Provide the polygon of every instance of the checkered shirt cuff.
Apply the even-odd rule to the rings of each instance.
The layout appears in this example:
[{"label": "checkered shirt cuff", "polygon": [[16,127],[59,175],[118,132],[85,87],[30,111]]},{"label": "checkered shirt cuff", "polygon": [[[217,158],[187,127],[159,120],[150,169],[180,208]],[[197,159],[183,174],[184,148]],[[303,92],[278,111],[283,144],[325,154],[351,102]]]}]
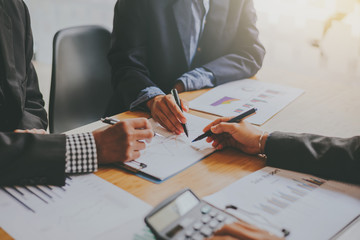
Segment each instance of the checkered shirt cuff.
[{"label": "checkered shirt cuff", "polygon": [[65,162],[66,160],[65,173],[80,173],[95,172],[98,168],[96,147],[95,140],[92,133],[83,133],[79,134],[66,135],[66,155]]}]

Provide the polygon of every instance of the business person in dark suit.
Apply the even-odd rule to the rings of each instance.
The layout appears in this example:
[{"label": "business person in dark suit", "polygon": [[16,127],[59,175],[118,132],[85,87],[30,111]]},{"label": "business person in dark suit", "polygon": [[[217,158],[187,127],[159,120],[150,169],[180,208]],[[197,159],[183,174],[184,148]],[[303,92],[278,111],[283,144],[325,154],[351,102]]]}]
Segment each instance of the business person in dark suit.
[{"label": "business person in dark suit", "polygon": [[[109,58],[112,68],[112,83],[115,91],[107,111],[109,115],[130,109],[149,109],[153,118],[170,131],[180,134],[183,130],[180,122],[186,123],[186,119],[176,104],[173,97],[168,94],[172,88],[176,88],[178,92],[189,91],[218,85],[231,81],[254,76],[261,67],[265,51],[258,38],[258,31],[256,27],[256,15],[252,0],[158,0],[154,1],[142,0],[119,0],[116,4],[111,48]],[[185,110],[187,110],[187,104],[183,102]]]},{"label": "business person in dark suit", "polygon": [[65,173],[80,173],[96,171],[99,163],[109,163],[119,161],[127,161],[135,159],[140,156],[139,150],[145,149],[145,144],[137,140],[151,139],[153,135],[149,121],[145,119],[133,119],[122,121],[116,125],[89,133],[66,135],[58,134],[54,135],[34,134],[35,131],[43,134],[44,130],[15,130],[19,129],[45,129],[47,124],[46,112],[43,107],[44,103],[39,88],[35,70],[31,62],[33,51],[29,12],[23,0],[0,0],[0,185],[25,185],[46,184],[63,185],[65,181]]},{"label": "business person in dark suit", "polygon": [[0,16],[1,20],[0,25],[0,49],[1,55],[0,62],[1,66],[0,77],[0,131],[13,131],[15,128],[26,129],[30,128],[47,129],[47,115],[44,106],[42,95],[39,90],[37,75],[31,61],[33,53],[33,43],[28,12],[20,1],[9,1],[1,0]]},{"label": "business person in dark suit", "polygon": [[356,136],[351,138],[342,138],[328,137],[310,134],[302,134],[275,132],[269,134],[253,126],[245,121],[238,123],[226,123],[230,118],[226,117],[217,119],[206,127],[204,131],[210,130],[216,134],[206,140],[212,142],[213,146],[219,150],[229,146],[237,148],[246,153],[251,154],[265,154],[267,157],[267,165],[280,168],[312,174],[320,177],[360,184],[360,136]]}]

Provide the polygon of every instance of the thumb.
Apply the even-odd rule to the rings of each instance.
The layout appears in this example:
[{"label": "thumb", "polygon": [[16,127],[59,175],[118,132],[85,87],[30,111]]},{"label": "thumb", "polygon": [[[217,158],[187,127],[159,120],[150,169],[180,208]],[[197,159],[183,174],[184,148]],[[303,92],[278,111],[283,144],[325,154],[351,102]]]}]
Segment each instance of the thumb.
[{"label": "thumb", "polygon": [[216,125],[211,127],[211,131],[215,134],[228,133],[232,134],[230,133],[234,132],[235,127],[234,123],[220,122],[222,123],[220,123]]}]

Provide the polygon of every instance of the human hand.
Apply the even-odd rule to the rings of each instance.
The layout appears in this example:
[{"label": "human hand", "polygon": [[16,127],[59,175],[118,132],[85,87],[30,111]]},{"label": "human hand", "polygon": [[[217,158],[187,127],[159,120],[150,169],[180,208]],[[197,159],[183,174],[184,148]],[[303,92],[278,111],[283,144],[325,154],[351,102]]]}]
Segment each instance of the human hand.
[{"label": "human hand", "polygon": [[[179,135],[184,131],[181,123],[186,123],[186,119],[183,113],[177,105],[173,96],[169,94],[170,95],[159,95],[151,99],[147,102],[147,106],[150,110],[153,117],[155,121],[159,122],[163,127],[170,131]],[[180,99],[182,107],[185,112],[189,111],[188,103],[184,100]]]},{"label": "human hand", "polygon": [[209,239],[210,240],[235,240],[239,239],[244,240],[260,240],[258,239],[265,240],[284,240],[284,238],[276,237],[278,236],[273,235],[266,231],[244,222],[240,222],[232,223],[233,224],[223,226],[221,229],[215,232],[214,236]]},{"label": "human hand", "polygon": [[261,150],[259,147],[259,141],[261,136],[263,132],[249,123],[245,121],[241,121],[240,123],[227,123],[233,117],[222,117],[224,118],[219,118],[204,128],[203,131],[205,132],[211,129],[214,134],[206,139],[207,142],[212,143],[213,147],[219,150],[223,149],[225,147],[233,147],[238,149],[248,154],[259,154],[264,152],[265,145],[268,135],[266,132],[263,136],[261,143]]},{"label": "human hand", "polygon": [[25,130],[21,129],[17,129],[13,131],[16,133],[25,133],[40,134],[48,134],[45,130],[41,129],[37,129],[33,128],[34,129],[27,129]]},{"label": "human hand", "polygon": [[150,122],[145,118],[139,118],[137,119],[131,119],[123,120],[114,125],[108,127],[104,129],[100,129],[93,132],[94,139],[96,144],[97,152],[99,163],[104,163],[123,162],[130,161],[136,159],[140,157],[140,152],[138,151],[145,149],[146,146],[144,142],[139,140],[151,140],[154,135]]}]

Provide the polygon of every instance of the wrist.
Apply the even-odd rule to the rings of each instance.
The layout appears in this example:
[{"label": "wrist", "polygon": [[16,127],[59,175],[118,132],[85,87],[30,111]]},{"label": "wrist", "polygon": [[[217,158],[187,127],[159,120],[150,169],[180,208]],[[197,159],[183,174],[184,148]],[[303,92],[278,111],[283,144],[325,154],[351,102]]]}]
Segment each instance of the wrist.
[{"label": "wrist", "polygon": [[259,138],[259,143],[258,141],[259,149],[259,154],[265,154],[265,147],[267,139],[269,135],[269,133],[265,131],[263,131]]},{"label": "wrist", "polygon": [[179,82],[178,80],[174,86],[175,89],[180,93],[185,91],[185,87],[183,82],[179,80]]}]

